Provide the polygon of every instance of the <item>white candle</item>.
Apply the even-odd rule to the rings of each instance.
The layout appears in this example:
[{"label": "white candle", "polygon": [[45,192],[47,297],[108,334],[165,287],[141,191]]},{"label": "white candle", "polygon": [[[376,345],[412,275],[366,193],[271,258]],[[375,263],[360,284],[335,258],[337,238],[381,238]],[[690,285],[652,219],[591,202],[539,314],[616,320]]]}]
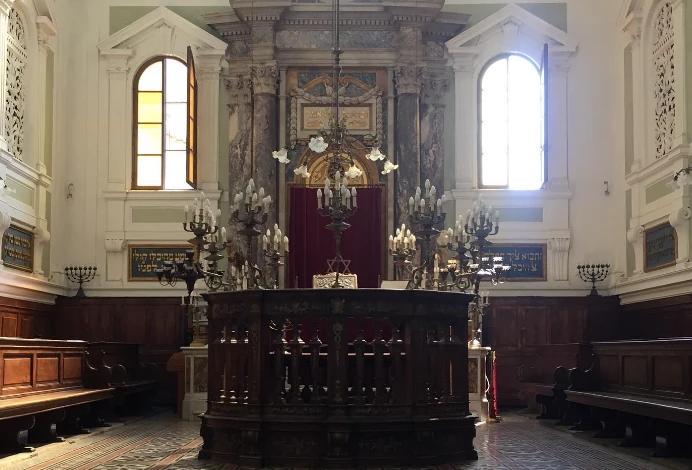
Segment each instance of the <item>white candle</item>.
[{"label": "white candle", "polygon": [[227,234],[226,229],[227,228],[223,227],[221,229],[221,239],[227,241]]},{"label": "white candle", "polygon": [[352,204],[355,209],[358,205],[357,204],[357,191],[355,187],[351,189],[352,200]]},{"label": "white candle", "polygon": [[392,250],[393,248],[393,246],[394,240],[392,235],[390,235],[389,238],[389,249]]},{"label": "white candle", "polygon": [[267,246],[268,240],[266,235],[263,235],[263,249],[266,250],[267,248]]},{"label": "white candle", "polygon": [[185,215],[184,216],[185,223],[189,222],[188,221],[188,213],[189,209],[187,205],[185,205],[184,208]]},{"label": "white candle", "polygon": [[409,214],[412,214],[414,209],[414,198],[412,197],[410,197],[409,202]]},{"label": "white candle", "polygon": [[441,214],[441,207],[442,203],[441,199],[438,199],[437,202],[437,215],[440,216]]},{"label": "white candle", "polygon": [[284,246],[284,251],[287,252],[289,251],[289,238],[286,236],[285,235],[283,240]]}]

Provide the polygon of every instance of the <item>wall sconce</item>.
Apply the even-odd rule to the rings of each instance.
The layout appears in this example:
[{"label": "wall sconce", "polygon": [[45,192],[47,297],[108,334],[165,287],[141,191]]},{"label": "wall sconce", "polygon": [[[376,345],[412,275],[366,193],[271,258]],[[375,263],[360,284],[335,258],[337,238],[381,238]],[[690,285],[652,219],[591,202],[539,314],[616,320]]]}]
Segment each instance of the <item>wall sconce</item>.
[{"label": "wall sconce", "polygon": [[67,198],[70,199],[73,197],[72,190],[72,189],[74,185],[73,183],[69,183],[67,187]]}]

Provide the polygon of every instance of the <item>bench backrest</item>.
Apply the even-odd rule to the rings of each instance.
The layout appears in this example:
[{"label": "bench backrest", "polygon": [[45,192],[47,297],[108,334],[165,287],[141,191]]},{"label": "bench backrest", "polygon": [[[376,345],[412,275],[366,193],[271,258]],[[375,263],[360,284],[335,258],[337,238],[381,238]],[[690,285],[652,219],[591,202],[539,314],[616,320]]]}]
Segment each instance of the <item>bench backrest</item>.
[{"label": "bench backrest", "polygon": [[547,384],[553,383],[555,371],[558,367],[564,367],[568,369],[575,367],[590,368],[592,359],[591,357],[592,351],[591,345],[576,343],[569,344],[547,345],[542,345],[533,347],[528,350],[529,354],[527,363],[519,368],[519,380],[522,382],[535,382]]},{"label": "bench backrest", "polygon": [[619,391],[633,394],[674,398],[692,400],[692,372],[690,368],[692,357],[692,338],[671,338],[658,340],[641,340],[593,343],[594,354],[597,362],[597,383],[602,391]]},{"label": "bench backrest", "polygon": [[9,338],[0,336],[0,366],[3,370],[0,374],[0,399],[3,399],[52,391],[67,390],[83,387],[83,366],[87,343],[83,341]]},{"label": "bench backrest", "polygon": [[126,372],[124,379],[129,379],[136,378],[139,373],[139,345],[135,343],[113,342],[90,342],[88,346],[89,351],[97,355],[103,352],[103,360],[104,364],[112,368],[119,365],[123,366]]}]

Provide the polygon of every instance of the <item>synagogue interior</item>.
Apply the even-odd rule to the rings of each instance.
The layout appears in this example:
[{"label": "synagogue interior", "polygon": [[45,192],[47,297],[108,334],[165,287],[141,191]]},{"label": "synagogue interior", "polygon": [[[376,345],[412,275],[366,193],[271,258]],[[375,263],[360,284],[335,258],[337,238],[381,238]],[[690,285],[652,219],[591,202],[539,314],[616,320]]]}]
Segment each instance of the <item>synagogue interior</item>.
[{"label": "synagogue interior", "polygon": [[0,307],[0,469],[164,470],[299,469],[655,470],[692,468],[692,146],[692,0],[0,0],[0,94]]}]

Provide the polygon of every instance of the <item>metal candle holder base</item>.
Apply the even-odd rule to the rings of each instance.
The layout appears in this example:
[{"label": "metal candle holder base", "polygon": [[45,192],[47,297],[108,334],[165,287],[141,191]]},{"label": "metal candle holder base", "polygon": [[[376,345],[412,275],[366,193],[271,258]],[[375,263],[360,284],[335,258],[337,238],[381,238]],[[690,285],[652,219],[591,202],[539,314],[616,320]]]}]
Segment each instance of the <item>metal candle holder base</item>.
[{"label": "metal candle holder base", "polygon": [[578,265],[577,267],[580,278],[585,282],[592,282],[592,288],[588,296],[599,296],[599,295],[595,287],[595,283],[605,280],[609,273],[610,264],[587,264],[585,265]]}]

